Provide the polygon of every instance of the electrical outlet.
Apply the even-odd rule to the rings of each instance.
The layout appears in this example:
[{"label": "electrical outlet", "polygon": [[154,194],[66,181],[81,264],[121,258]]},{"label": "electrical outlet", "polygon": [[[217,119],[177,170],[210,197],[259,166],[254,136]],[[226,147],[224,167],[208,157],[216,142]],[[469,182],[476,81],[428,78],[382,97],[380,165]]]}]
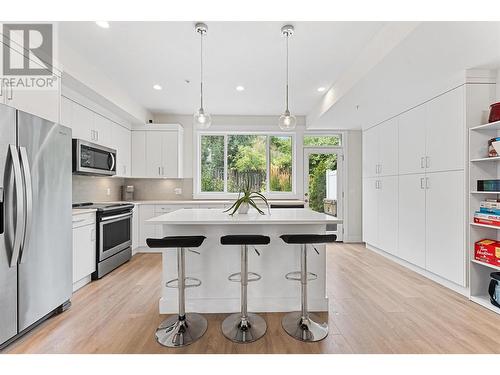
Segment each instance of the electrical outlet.
[{"label": "electrical outlet", "polygon": [[182,193],[182,188],[176,188],[175,187],[174,192],[176,195],[181,195]]},{"label": "electrical outlet", "polygon": [[108,187],[106,190],[106,195],[109,196],[111,195],[111,189]]}]

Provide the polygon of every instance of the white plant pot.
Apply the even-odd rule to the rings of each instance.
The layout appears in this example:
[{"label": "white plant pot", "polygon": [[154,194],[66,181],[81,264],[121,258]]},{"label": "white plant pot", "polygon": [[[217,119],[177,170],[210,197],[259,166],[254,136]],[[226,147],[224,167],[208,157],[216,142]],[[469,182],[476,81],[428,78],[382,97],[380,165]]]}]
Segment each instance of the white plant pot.
[{"label": "white plant pot", "polygon": [[241,214],[247,214],[249,209],[249,204],[245,202],[244,202],[239,206],[238,211],[238,213]]}]

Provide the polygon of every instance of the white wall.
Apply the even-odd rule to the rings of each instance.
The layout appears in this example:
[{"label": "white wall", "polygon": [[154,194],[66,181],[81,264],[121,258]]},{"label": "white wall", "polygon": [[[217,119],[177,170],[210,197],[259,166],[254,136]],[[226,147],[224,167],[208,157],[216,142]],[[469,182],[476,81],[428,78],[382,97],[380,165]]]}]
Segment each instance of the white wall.
[{"label": "white wall", "polygon": [[[71,47],[59,40],[59,48],[58,53],[59,65],[68,77],[65,81],[73,83],[71,78],[76,79],[77,84],[72,85],[72,89],[78,91],[87,96],[91,96],[93,91],[98,94],[130,116],[127,120],[137,124],[145,124],[147,120],[152,118],[152,114],[145,108],[140,105],[130,98],[126,92],[108,79],[101,71],[92,66],[92,63],[88,61]],[[85,85],[79,87],[79,83]]]},{"label": "white wall", "polygon": [[345,159],[345,163],[347,183],[344,187],[345,189],[344,193],[346,205],[344,212],[344,219],[346,224],[344,226],[344,242],[362,242],[362,132],[359,130],[351,130],[346,132],[347,145],[345,150],[346,154]]},{"label": "white wall", "polygon": [[320,118],[313,122],[308,116],[308,125],[317,128],[357,129],[370,127],[420,104],[446,91],[466,82],[465,71],[474,68],[495,69],[500,65],[500,22],[423,22],[412,32],[377,65],[370,70],[355,86],[340,99]]}]

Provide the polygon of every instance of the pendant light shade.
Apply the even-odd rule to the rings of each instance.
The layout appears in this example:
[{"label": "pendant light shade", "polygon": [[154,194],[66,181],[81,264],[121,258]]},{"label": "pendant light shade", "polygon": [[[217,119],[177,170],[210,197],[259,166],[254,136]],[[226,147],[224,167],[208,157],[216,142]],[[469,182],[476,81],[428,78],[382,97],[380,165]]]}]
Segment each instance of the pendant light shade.
[{"label": "pendant light shade", "polygon": [[286,108],[283,114],[280,116],[278,124],[281,130],[287,131],[295,129],[296,125],[296,117],[290,113],[288,104],[289,102],[289,55],[289,50],[288,46],[289,38],[294,32],[294,27],[291,25],[286,25],[281,28],[281,34],[286,37]]},{"label": "pendant light shade", "polygon": [[203,107],[203,36],[207,33],[208,29],[207,25],[203,23],[197,23],[195,26],[195,31],[200,34],[200,108],[194,113],[193,118],[194,125],[199,129],[204,130],[209,128],[211,124],[211,115],[206,112]]}]

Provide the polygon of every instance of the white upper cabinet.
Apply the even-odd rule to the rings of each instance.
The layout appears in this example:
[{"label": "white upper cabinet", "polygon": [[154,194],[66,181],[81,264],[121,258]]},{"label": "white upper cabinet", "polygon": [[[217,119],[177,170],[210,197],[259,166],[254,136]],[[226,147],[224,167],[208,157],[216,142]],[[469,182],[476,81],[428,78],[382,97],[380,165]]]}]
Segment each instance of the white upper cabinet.
[{"label": "white upper cabinet", "polygon": [[399,116],[399,124],[398,139],[399,149],[398,154],[399,170],[399,174],[420,173],[425,172],[425,135],[427,120],[427,109],[426,105],[422,105],[404,113]]},{"label": "white upper cabinet", "polygon": [[396,117],[385,122],[378,126],[379,134],[379,165],[378,174],[382,176],[393,176],[398,174],[398,121]]},{"label": "white upper cabinet", "polygon": [[397,175],[398,141],[398,120],[394,118],[363,132],[363,177],[387,176]]},{"label": "white upper cabinet", "polygon": [[426,170],[430,172],[463,169],[465,165],[465,88],[461,86],[442,95],[428,102],[428,117],[426,133]]},{"label": "white upper cabinet", "polygon": [[155,125],[134,128],[132,132],[132,151],[133,156],[132,176],[137,177],[182,178],[182,158],[183,128],[179,125]]},{"label": "white upper cabinet", "polygon": [[[45,88],[32,88],[10,87],[3,80],[0,84],[0,103],[13,107],[20,110],[43,118],[47,120],[60,123],[61,77],[48,72],[47,78],[51,83],[50,87]],[[9,48],[10,60],[13,61],[17,60],[22,62],[24,58],[22,54],[17,50]],[[30,60],[29,64],[38,68],[43,69],[46,68],[34,61]],[[0,40],[0,59],[3,59],[4,45]],[[7,79],[10,77],[6,76],[3,78]]]},{"label": "white upper cabinet", "polygon": [[162,156],[163,150],[163,141],[162,132],[151,131],[146,133],[146,149],[143,151],[145,155],[146,161],[146,168],[144,176],[151,177],[159,177],[163,176],[162,172],[163,164],[163,160]]},{"label": "white upper cabinet", "polygon": [[67,100],[72,107],[71,112],[71,127],[73,131],[72,137],[89,141],[94,142],[94,124],[95,118],[94,113],[85,107],[78,104],[70,100]]},{"label": "white upper cabinet", "polygon": [[131,176],[131,132],[129,129],[125,128],[118,124],[111,122],[111,129],[112,141],[111,146],[117,150],[116,167],[116,173],[118,176],[127,177]]}]

